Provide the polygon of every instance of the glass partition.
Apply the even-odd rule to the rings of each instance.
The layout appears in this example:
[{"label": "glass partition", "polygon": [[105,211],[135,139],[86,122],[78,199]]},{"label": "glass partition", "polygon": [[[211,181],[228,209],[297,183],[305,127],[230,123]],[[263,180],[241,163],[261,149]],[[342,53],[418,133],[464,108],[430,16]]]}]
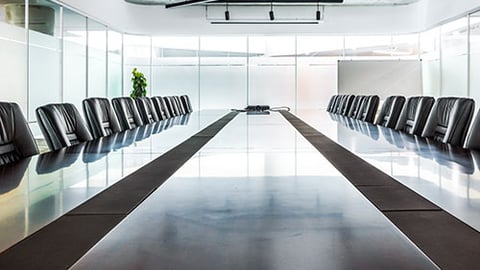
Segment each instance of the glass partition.
[{"label": "glass partition", "polygon": [[391,58],[401,60],[419,60],[419,34],[411,34],[407,35],[392,35],[392,43],[390,51]]},{"label": "glass partition", "polygon": [[123,95],[129,96],[132,89],[132,85],[131,81],[132,75],[132,71],[135,67],[136,69],[144,74],[147,80],[147,96],[151,96],[152,87],[151,66],[151,38],[147,36],[128,35],[124,35],[123,43],[124,45],[124,72],[123,76],[124,84],[124,91]]},{"label": "glass partition", "polygon": [[[32,20],[37,21],[45,22],[42,28],[38,26],[29,30],[29,90],[30,103],[29,118],[32,122],[36,120],[35,113],[35,109],[43,105],[50,103],[58,103],[62,101],[61,92],[61,73],[62,41],[61,43],[62,34],[61,25],[62,15],[61,17],[62,9],[59,5],[46,1],[37,1],[38,6],[35,7],[45,10],[44,17],[37,17],[33,14]],[[36,137],[40,137],[40,132],[37,128],[33,128]]]},{"label": "glass partition", "polygon": [[27,53],[26,36],[25,21],[19,20],[20,21],[13,20],[9,14],[18,14],[20,18],[24,18],[25,10],[25,5],[19,4],[17,5],[0,5],[0,84],[1,100],[15,102],[19,104],[26,118],[28,117],[27,108]]},{"label": "glass partition", "polygon": [[88,72],[87,97],[106,97],[107,95],[107,27],[88,18],[87,22],[88,36],[87,38],[88,42]]},{"label": "glass partition", "polygon": [[111,98],[114,97],[118,97],[123,95],[122,64],[122,34],[114,31],[109,30],[107,33],[107,48],[108,52],[107,81],[107,90],[108,88],[107,96]]},{"label": "glass partition", "polygon": [[480,69],[480,12],[476,12],[470,16],[470,75],[470,96],[475,99],[477,105],[480,104],[480,79],[478,75],[477,75]]},{"label": "glass partition", "polygon": [[468,18],[462,18],[441,26],[441,57],[442,87],[441,96],[468,96],[468,26]]},{"label": "glass partition", "polygon": [[248,95],[249,97],[248,104],[264,104],[272,106],[288,106],[295,109],[296,97],[296,73],[295,61],[296,45],[295,36],[255,36],[249,38],[249,82]]},{"label": "glass partition", "polygon": [[198,56],[199,41],[198,37],[154,37],[152,40],[152,75],[151,96],[162,96],[181,95],[185,94],[189,95],[194,110],[198,110],[199,98],[199,54]]},{"label": "glass partition", "polygon": [[441,43],[440,42],[440,35],[441,37],[440,26],[429,31],[420,34],[420,55],[422,62],[422,79],[423,95],[436,97],[440,95],[441,87],[440,50]]},{"label": "glass partition", "polygon": [[349,59],[353,60],[357,59],[361,59],[365,60],[370,59],[391,59],[392,51],[392,37],[388,35],[381,35],[377,36],[345,36],[345,44],[344,53],[345,59]]},{"label": "glass partition", "polygon": [[330,97],[337,93],[337,62],[341,57],[343,53],[343,46],[344,38],[336,36],[325,36],[321,37],[315,36],[298,36],[297,39],[297,95],[298,97],[297,108],[307,108],[311,109],[326,108],[328,102]]},{"label": "glass partition", "polygon": [[247,59],[248,55],[247,46],[247,37],[202,37],[200,41],[200,103],[202,109],[222,108],[244,108],[247,104]]},{"label": "glass partition", "polygon": [[82,101],[87,97],[87,18],[76,13],[64,7],[63,12],[64,17],[63,22],[63,102],[73,103],[80,111]]}]

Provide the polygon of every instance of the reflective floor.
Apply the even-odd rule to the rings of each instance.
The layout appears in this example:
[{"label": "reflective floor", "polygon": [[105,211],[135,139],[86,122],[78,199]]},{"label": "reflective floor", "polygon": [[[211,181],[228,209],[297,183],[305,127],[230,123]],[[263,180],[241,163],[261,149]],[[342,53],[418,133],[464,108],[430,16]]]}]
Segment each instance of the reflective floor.
[{"label": "reflective floor", "polygon": [[212,122],[224,115],[227,111],[202,111],[171,119],[94,141],[36,156],[18,163],[0,167],[0,252],[33,233],[118,181],[188,138]]},{"label": "reflective floor", "polygon": [[437,143],[382,127],[376,126],[363,122],[317,110],[307,110],[296,113],[300,118],[330,138],[405,185],[480,232],[480,152],[470,151]]},{"label": "reflective floor", "polygon": [[[240,114],[167,181],[72,267],[76,269],[348,269],[436,269],[435,265],[380,212],[367,200],[314,148],[278,113],[267,115],[250,115]],[[326,117],[323,123],[328,125],[329,136],[338,136],[340,124]],[[322,122],[313,117],[313,121]]]}]

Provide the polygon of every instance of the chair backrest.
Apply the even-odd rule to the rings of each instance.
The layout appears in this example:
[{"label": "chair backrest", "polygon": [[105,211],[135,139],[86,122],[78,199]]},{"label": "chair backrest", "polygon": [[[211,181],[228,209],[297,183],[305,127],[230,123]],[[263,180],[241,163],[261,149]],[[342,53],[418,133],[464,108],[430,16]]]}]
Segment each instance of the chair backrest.
[{"label": "chair backrest", "polygon": [[38,149],[32,134],[18,104],[7,102],[0,102],[0,130],[1,128],[0,137],[0,165],[2,165],[17,161],[23,158],[34,155],[39,153]]},{"label": "chair backrest", "polygon": [[395,127],[402,109],[405,102],[405,97],[401,96],[389,96],[384,102],[381,110],[375,122],[376,125],[384,126],[389,128],[393,128]]},{"label": "chair backrest", "polygon": [[465,148],[473,150],[480,150],[480,113],[477,112],[477,114],[467,135],[465,140],[464,147]]},{"label": "chair backrest", "polygon": [[343,106],[345,103],[345,98],[348,96],[344,95],[340,95],[339,99],[337,103],[337,107],[335,109],[335,113],[339,115],[342,110]]},{"label": "chair backrest", "polygon": [[404,105],[396,125],[395,129],[414,135],[420,135],[423,131],[425,124],[435,100],[433,97],[423,96],[413,96],[415,97],[410,97]]},{"label": "chair backrest", "polygon": [[84,114],[86,118],[90,131],[92,135],[95,139],[123,131],[121,127],[112,106],[107,98],[88,98],[83,101],[83,106]]},{"label": "chair backrest", "polygon": [[446,97],[442,97],[437,99],[429,115],[424,129],[421,136],[424,137],[433,139],[433,140],[458,146],[463,146],[467,131],[473,115],[474,107],[474,100],[469,98]]},{"label": "chair backrest", "polygon": [[138,109],[142,118],[143,123],[146,124],[157,122],[160,120],[155,109],[154,108],[151,99],[148,97],[137,97],[135,100]]},{"label": "chair backrest", "polygon": [[163,97],[163,98],[166,105],[166,107],[171,117],[177,116],[178,115],[174,109],[171,98],[167,96]]},{"label": "chair backrest", "polygon": [[376,95],[372,95],[365,98],[364,98],[360,108],[357,114],[356,119],[358,119],[367,122],[373,123],[374,118],[377,110],[378,108],[379,101],[379,97]]},{"label": "chair backrest", "polygon": [[187,113],[184,109],[183,107],[179,96],[173,96],[173,99],[175,103],[179,113],[179,115],[183,115]]},{"label": "chair backrest", "polygon": [[93,139],[85,123],[80,114],[74,105],[69,103],[60,103],[58,104],[48,104],[37,108],[36,113],[37,119],[41,130],[50,149],[55,150],[68,146],[74,145],[84,141],[88,141]]},{"label": "chair backrest", "polygon": [[332,95],[330,99],[326,109],[327,112],[332,112],[332,109],[335,102],[335,100],[337,96],[338,95]]},{"label": "chair backrest", "polygon": [[352,104],[355,98],[355,96],[353,95],[347,95],[345,98],[341,108],[340,113],[341,115],[346,116],[349,111]]},{"label": "chair backrest", "polygon": [[183,104],[184,110],[187,112],[185,113],[189,113],[193,112],[193,109],[189,98],[188,95],[182,95],[181,97],[180,95],[180,99],[182,106]]},{"label": "chair backrest", "polygon": [[156,96],[151,98],[153,105],[154,109],[155,109],[160,120],[165,120],[171,117],[170,113],[167,107],[166,106],[165,101],[162,97],[158,96]]},{"label": "chair backrest", "polygon": [[116,98],[113,98],[112,101],[113,106],[121,126],[122,130],[132,129],[139,126],[143,126],[143,122],[140,115],[136,105],[133,99],[129,97],[120,97]]},{"label": "chair backrest", "polygon": [[338,95],[335,100],[333,105],[332,110],[331,112],[333,113],[337,113],[337,110],[340,105],[340,104],[342,101],[342,99],[343,95]]},{"label": "chair backrest", "polygon": [[356,95],[346,115],[347,116],[352,118],[356,118],[356,115],[358,111],[364,97],[365,96],[360,95]]}]

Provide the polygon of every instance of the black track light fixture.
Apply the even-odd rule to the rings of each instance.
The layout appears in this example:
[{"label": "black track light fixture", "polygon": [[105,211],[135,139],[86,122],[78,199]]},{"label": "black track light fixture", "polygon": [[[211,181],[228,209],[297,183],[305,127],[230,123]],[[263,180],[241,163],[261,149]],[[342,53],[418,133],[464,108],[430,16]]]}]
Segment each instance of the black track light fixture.
[{"label": "black track light fixture", "polygon": [[228,21],[230,20],[230,15],[229,10],[228,1],[226,1],[226,7],[225,16],[225,20]]},{"label": "black track light fixture", "polygon": [[271,1],[271,8],[269,12],[269,17],[272,22],[275,18],[273,8],[273,1]]},{"label": "black track light fixture", "polygon": [[316,16],[316,20],[319,21],[321,20],[321,13],[319,7],[319,1],[317,1],[317,7]]}]

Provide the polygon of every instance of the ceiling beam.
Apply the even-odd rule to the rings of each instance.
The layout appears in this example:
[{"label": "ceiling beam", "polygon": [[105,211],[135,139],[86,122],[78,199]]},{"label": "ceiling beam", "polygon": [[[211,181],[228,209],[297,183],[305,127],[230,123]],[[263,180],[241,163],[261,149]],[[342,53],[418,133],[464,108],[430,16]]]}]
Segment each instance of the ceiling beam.
[{"label": "ceiling beam", "polygon": [[305,3],[343,3],[343,0],[272,0],[259,0],[255,1],[249,0],[188,0],[184,1],[176,2],[170,4],[166,4],[164,8],[184,7],[187,6],[203,4],[212,2],[221,3],[226,3],[224,2],[239,4],[243,3],[246,4],[256,3],[257,4],[262,3],[266,3],[270,4],[271,2],[276,3],[296,4]]},{"label": "ceiling beam", "polygon": [[187,6],[194,5],[211,2],[215,1],[217,0],[186,0],[188,1],[183,1],[170,4],[166,4],[165,7],[166,8],[183,7]]}]

